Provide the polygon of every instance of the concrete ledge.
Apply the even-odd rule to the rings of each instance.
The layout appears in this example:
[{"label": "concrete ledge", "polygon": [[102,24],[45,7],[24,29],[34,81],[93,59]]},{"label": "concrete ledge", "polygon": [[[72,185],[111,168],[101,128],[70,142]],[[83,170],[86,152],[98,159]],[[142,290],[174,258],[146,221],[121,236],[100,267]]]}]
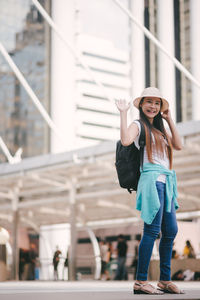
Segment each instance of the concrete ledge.
[{"label": "concrete ledge", "polygon": [[[200,259],[197,259],[189,258],[187,259],[172,259],[172,266],[171,270],[172,270],[171,274],[173,275],[176,272],[181,269],[184,270],[189,269],[193,271],[200,271]],[[159,272],[160,274],[159,267],[160,261],[158,260],[153,260],[150,262],[149,271],[149,279],[152,280],[158,280],[159,278]]]}]

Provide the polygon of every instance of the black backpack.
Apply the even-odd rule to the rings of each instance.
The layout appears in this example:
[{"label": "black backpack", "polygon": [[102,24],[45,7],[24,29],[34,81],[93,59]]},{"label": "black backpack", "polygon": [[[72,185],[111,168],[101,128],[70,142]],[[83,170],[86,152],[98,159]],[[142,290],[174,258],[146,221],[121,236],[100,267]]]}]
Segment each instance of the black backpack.
[{"label": "black backpack", "polygon": [[129,192],[130,193],[137,190],[137,187],[140,175],[140,166],[143,167],[144,148],[145,144],[145,129],[143,124],[139,119],[138,121],[140,122],[141,126],[141,131],[139,139],[139,143],[140,149],[139,149],[135,146],[134,141],[131,145],[127,146],[123,146],[120,141],[117,142],[116,151],[116,160],[115,164],[118,177],[119,183],[122,188],[126,188]]}]

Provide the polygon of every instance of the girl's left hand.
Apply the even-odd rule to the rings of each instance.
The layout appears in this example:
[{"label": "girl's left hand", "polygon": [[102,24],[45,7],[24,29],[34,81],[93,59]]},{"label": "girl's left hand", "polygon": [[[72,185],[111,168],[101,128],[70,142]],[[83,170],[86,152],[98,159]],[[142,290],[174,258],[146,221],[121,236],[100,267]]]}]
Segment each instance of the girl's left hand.
[{"label": "girl's left hand", "polygon": [[171,118],[171,113],[169,109],[165,110],[165,111],[161,113],[163,119],[166,119],[164,120],[169,121]]}]

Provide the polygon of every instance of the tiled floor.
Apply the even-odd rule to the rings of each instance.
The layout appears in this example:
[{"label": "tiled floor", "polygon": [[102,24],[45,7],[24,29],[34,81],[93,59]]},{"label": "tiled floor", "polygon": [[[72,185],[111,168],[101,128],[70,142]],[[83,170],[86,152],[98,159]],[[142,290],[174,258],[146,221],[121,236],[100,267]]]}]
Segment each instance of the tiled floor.
[{"label": "tiled floor", "polygon": [[[39,300],[72,300],[118,300],[141,299],[200,299],[200,282],[177,282],[178,286],[186,291],[186,294],[182,295],[175,295],[165,294],[161,296],[139,295],[132,295],[132,282],[112,281],[88,281],[66,282],[42,282],[36,281],[32,282],[28,281],[24,282],[13,282],[0,282],[0,300],[30,300],[34,299]],[[152,282],[153,285],[157,283]]]}]

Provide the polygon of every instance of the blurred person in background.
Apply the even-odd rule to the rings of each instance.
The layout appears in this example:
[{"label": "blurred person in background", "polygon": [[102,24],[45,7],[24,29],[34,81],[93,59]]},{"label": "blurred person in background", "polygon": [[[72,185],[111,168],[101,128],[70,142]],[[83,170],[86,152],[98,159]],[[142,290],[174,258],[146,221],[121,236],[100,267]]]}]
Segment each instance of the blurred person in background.
[{"label": "blurred person in background", "polygon": [[180,258],[180,257],[176,249],[174,248],[175,244],[176,243],[173,243],[172,256],[173,259],[177,259]]},{"label": "blurred person in background", "polygon": [[126,266],[126,261],[128,246],[125,239],[124,235],[120,234],[118,237],[118,242],[116,250],[117,254],[117,268],[116,273],[115,280],[127,280],[128,278]]},{"label": "blurred person in background", "polygon": [[106,280],[110,280],[112,277],[112,273],[113,273],[112,269],[113,255],[113,246],[111,242],[108,242],[107,245],[108,245],[107,256],[107,261],[106,268],[107,272],[106,276],[107,274]]},{"label": "blurred person in background", "polygon": [[33,243],[30,244],[29,257],[29,274],[28,279],[31,280],[35,280],[35,269],[37,260],[37,256],[36,245]]},{"label": "blurred person in background", "polygon": [[[69,258],[68,260],[69,254],[67,250],[66,257],[64,257],[63,273],[63,281],[65,278],[65,273],[67,272],[69,265]],[[67,277],[68,279],[68,274]]]},{"label": "blurred person in background", "polygon": [[134,268],[134,279],[136,279],[137,270],[138,260],[139,250],[139,246],[141,239],[141,235],[139,234],[137,234],[135,240],[136,238],[135,252],[133,260],[131,266],[132,267]]},{"label": "blurred person in background", "polygon": [[54,280],[58,280],[59,279],[58,276],[58,265],[60,261],[60,256],[62,253],[59,249],[58,245],[57,247],[56,245],[56,251],[54,252],[53,259],[54,275]]},{"label": "blurred person in background", "polygon": [[104,276],[106,280],[107,279],[109,278],[109,274],[107,269],[108,257],[108,252],[109,250],[108,245],[105,240],[101,240],[100,243],[100,247],[101,263],[101,279],[104,279]]},{"label": "blurred person in background", "polygon": [[177,280],[178,282],[178,280],[189,281],[200,281],[200,272],[196,271],[193,271],[188,269],[184,271],[182,270],[178,270],[172,277],[173,280]]},{"label": "blurred person in background", "polygon": [[183,251],[183,256],[186,258],[196,258],[195,252],[194,249],[189,240],[187,240]]},{"label": "blurred person in background", "polygon": [[28,278],[29,259],[29,253],[27,249],[20,248],[19,251],[19,280],[27,280]]}]

